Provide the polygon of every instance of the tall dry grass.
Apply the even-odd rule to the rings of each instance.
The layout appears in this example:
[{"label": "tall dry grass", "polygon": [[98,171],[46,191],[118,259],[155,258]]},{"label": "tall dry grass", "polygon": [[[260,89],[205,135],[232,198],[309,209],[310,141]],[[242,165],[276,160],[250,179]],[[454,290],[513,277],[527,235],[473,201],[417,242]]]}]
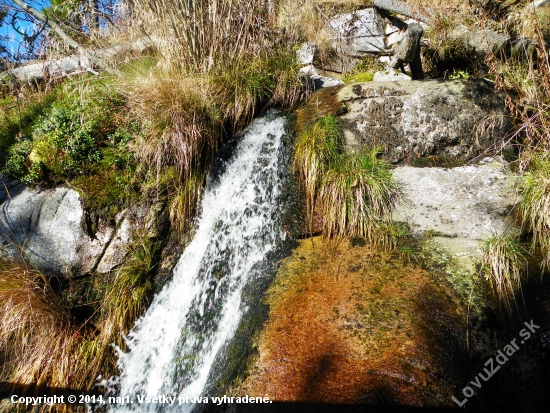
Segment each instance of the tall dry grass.
[{"label": "tall dry grass", "polygon": [[391,221],[391,216],[399,202],[402,191],[401,187],[393,178],[390,171],[388,162],[378,157],[378,149],[374,148],[362,153],[338,156],[324,176],[323,184],[319,196],[319,200],[323,213],[323,234],[328,237],[337,238],[345,236],[362,237],[373,243],[385,244],[385,234]]},{"label": "tall dry grass", "polygon": [[491,237],[486,243],[482,259],[482,266],[485,279],[490,282],[493,292],[499,304],[504,304],[509,312],[511,309],[511,304],[516,301],[516,295],[521,289],[521,285],[527,265],[526,252],[515,239],[507,235]]},{"label": "tall dry grass", "polygon": [[536,54],[520,60],[509,61],[504,64],[497,62],[494,57],[490,60],[491,70],[496,76],[496,87],[506,93],[506,104],[518,125],[515,136],[522,145],[522,151],[525,156],[520,166],[523,171],[527,168],[531,154],[550,150],[550,67],[549,52],[542,34],[538,29],[535,39]]},{"label": "tall dry grass", "polygon": [[[68,306],[52,288],[47,278],[37,271],[23,265],[0,262],[0,354],[3,358],[0,368],[0,381],[13,384],[12,393],[20,396],[31,395],[68,395],[91,390],[99,376],[108,377],[116,372],[116,360],[113,344],[125,348],[124,337],[145,309],[153,290],[151,275],[157,246],[145,237],[135,236],[130,246],[130,254],[126,263],[103,282],[97,280],[94,288],[100,292],[100,303],[93,316],[82,322],[76,322]],[[33,408],[35,412],[58,412],[73,411],[70,405],[49,405],[42,404]],[[13,406],[7,400],[0,404],[0,411],[27,411],[24,405]]]},{"label": "tall dry grass", "polygon": [[149,0],[143,1],[129,0],[128,4],[131,15],[131,23],[137,32],[142,32],[150,38],[163,58],[163,62],[170,67],[181,66],[184,70],[203,73],[209,72],[217,66],[242,57],[258,47],[266,34],[265,17],[267,10],[265,1],[261,0],[246,1],[242,0]]},{"label": "tall dry grass", "polygon": [[143,135],[133,143],[133,150],[143,162],[156,174],[160,173],[164,166],[175,166],[182,179],[188,179],[205,159],[210,159],[215,152],[222,133],[222,121],[221,114],[215,105],[210,86],[209,80],[201,76],[183,75],[179,72],[163,71],[153,71],[142,76],[133,77],[120,87],[127,97],[131,114],[143,127]]},{"label": "tall dry grass", "polygon": [[4,358],[0,372],[2,380],[16,384],[18,389],[17,394],[43,394],[49,388],[49,395],[59,394],[64,389],[84,390],[90,387],[95,379],[89,375],[90,366],[83,362],[81,355],[81,347],[85,340],[85,332],[77,327],[62,302],[52,289],[47,279],[41,274],[24,266],[3,263],[0,272],[0,345]]}]

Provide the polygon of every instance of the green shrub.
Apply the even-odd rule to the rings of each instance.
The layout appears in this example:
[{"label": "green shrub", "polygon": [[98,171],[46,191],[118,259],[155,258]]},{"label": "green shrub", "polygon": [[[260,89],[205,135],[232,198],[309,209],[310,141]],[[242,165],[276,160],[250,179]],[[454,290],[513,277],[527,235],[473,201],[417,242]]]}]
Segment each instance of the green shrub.
[{"label": "green shrub", "polygon": [[[80,175],[96,173],[104,167],[126,167],[130,156],[125,146],[128,141],[131,129],[122,117],[124,102],[113,88],[95,81],[86,80],[78,82],[69,82],[58,88],[57,98],[48,110],[44,110],[40,116],[36,116],[26,129],[25,136],[10,148],[3,172],[19,179],[26,184],[53,183],[72,179]],[[107,165],[101,162],[106,155],[112,160]]]},{"label": "green shrub", "polygon": [[27,94],[27,98],[23,101],[13,95],[9,95],[0,100],[0,152],[5,152],[9,150],[10,146],[17,142],[17,139],[22,139],[27,138],[31,135],[29,130],[38,118],[48,111],[51,105],[55,100],[58,93],[57,88],[45,93],[39,93]]}]

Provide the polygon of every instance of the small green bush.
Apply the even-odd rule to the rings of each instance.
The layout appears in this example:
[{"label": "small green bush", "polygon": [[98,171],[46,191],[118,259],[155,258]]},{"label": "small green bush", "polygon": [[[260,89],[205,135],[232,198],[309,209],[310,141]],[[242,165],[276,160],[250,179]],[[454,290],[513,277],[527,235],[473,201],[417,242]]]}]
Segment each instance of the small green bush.
[{"label": "small green bush", "polygon": [[[41,115],[36,117],[26,128],[24,136],[10,148],[3,172],[8,175],[13,176],[30,185],[40,183],[55,183],[72,179],[80,175],[97,173],[106,167],[126,167],[131,153],[125,148],[131,129],[120,115],[123,111],[124,102],[111,86],[88,80],[79,83],[69,82],[58,88],[57,97],[48,110],[43,110]],[[110,162],[101,162],[106,155],[110,158]]]}]

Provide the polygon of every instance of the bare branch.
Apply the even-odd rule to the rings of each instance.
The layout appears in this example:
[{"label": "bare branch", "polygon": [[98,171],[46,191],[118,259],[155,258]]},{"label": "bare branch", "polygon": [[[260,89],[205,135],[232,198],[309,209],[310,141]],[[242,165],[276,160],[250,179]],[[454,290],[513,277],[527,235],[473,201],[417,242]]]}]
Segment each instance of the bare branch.
[{"label": "bare branch", "polygon": [[90,51],[81,45],[68,35],[65,32],[58,23],[53,20],[50,20],[46,15],[31,7],[22,0],[12,0],[16,5],[29,15],[40,21],[52,29],[62,40],[65,43],[71,48],[76,50],[88,59],[95,65],[103,69],[111,74],[119,74],[119,72],[112,68],[101,59],[97,57]]}]

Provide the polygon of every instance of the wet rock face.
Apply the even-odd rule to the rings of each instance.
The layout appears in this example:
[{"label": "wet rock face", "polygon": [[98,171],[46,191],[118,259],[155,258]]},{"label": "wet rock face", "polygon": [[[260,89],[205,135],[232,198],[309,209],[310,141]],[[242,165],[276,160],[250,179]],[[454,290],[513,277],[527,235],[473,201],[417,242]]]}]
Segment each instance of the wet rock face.
[{"label": "wet rock face", "polygon": [[468,160],[493,147],[500,147],[506,134],[511,128],[504,106],[504,96],[495,91],[491,82],[481,79],[470,80],[433,80],[414,82],[369,82],[345,86],[338,91],[337,98],[345,107],[346,113],[340,117],[348,150],[354,151],[375,146],[380,146],[389,160],[394,163],[406,163],[422,157],[439,156],[459,160]]}]

